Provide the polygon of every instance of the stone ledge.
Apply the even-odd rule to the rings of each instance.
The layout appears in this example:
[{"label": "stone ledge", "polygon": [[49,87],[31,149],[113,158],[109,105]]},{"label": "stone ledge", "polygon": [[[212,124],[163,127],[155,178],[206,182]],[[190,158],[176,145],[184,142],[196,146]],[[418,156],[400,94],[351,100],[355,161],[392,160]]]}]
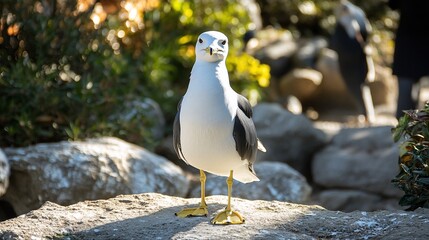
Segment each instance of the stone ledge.
[{"label": "stone ledge", "polygon": [[248,200],[233,198],[233,208],[241,212],[246,218],[246,223],[242,225],[216,226],[210,224],[209,220],[220,210],[224,208],[227,201],[226,196],[211,196],[207,198],[209,209],[209,217],[180,219],[173,214],[184,207],[198,205],[199,198],[187,199],[151,193],[132,195],[122,195],[106,200],[86,201],[68,206],[62,206],[49,202],[45,203],[40,209],[32,211],[27,214],[0,223],[0,239],[38,239],[42,238],[69,239],[226,239],[312,239],[316,238],[353,239],[381,238],[386,239],[429,239],[429,233],[426,228],[429,221],[429,209],[421,209],[415,212],[395,211],[360,212],[345,213],[337,211],[330,211],[316,205],[303,205],[274,201]]}]

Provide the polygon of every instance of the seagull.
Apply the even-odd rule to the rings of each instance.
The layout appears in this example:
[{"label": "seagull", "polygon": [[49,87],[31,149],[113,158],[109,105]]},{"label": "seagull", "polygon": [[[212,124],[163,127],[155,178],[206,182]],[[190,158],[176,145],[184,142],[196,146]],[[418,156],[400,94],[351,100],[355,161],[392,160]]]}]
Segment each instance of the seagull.
[{"label": "seagull", "polygon": [[248,100],[233,90],[230,85],[228,73],[225,62],[228,52],[228,39],[223,33],[215,31],[206,31],[199,36],[195,46],[196,60],[192,69],[188,89],[178,105],[178,111],[174,120],[173,135],[174,148],[179,158],[196,168],[200,170],[201,200],[199,207],[185,209],[175,214],[179,217],[208,216],[207,205],[205,199],[205,187],[206,177],[205,172],[227,177],[228,195],[227,207],[211,220],[211,224],[240,224],[245,222],[241,214],[231,209],[231,199],[233,179],[243,183],[247,183],[259,180],[255,173],[253,165],[256,159],[257,150],[265,151],[264,147],[257,137],[256,130],[252,118],[252,109]]}]

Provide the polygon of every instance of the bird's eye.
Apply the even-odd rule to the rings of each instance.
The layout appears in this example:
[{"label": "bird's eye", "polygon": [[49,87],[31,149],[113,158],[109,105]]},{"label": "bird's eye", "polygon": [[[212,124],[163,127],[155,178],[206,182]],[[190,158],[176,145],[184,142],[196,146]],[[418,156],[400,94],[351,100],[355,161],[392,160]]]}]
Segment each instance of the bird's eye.
[{"label": "bird's eye", "polygon": [[200,42],[198,43],[203,43],[203,41],[200,37],[198,41]]},{"label": "bird's eye", "polygon": [[223,45],[227,44],[226,43],[226,40],[224,40],[220,43]]}]

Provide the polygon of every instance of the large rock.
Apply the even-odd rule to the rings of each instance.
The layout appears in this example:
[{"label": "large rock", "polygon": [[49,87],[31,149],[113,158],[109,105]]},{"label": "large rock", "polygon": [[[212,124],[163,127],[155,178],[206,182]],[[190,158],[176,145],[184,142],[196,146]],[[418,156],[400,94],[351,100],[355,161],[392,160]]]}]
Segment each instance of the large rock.
[{"label": "large rock", "polygon": [[215,196],[207,198],[209,217],[199,217],[180,219],[173,215],[186,206],[196,206],[200,199],[186,199],[150,193],[152,194],[124,195],[105,200],[87,201],[69,206],[62,206],[48,202],[39,209],[11,220],[0,223],[0,239],[7,239],[146,239],[296,239],[429,239],[429,232],[427,228],[429,220],[429,209],[420,209],[414,212],[394,211],[360,212],[344,213],[336,211],[329,211],[320,207],[295,204],[284,202],[255,200],[251,201],[237,198],[232,199],[232,206],[246,217],[246,223],[241,225],[222,226],[216,227],[209,223],[209,219],[214,216],[216,212],[224,208],[227,201],[226,196]]},{"label": "large rock", "polygon": [[296,115],[284,109],[277,104],[262,103],[254,107],[254,117],[253,117],[258,134],[258,136],[265,146],[268,152],[257,155],[260,161],[278,161],[286,163],[300,172],[305,176],[309,178],[310,168],[310,162],[314,153],[324,146],[327,141],[327,136],[321,130],[314,128],[312,122],[303,115]]},{"label": "large rock", "polygon": [[306,39],[300,39],[298,42],[300,46],[296,53],[293,57],[293,66],[296,68],[304,68],[311,69],[315,68],[315,65],[320,54],[320,52],[328,46],[328,42],[326,38],[318,36],[312,38]]},{"label": "large rock", "polygon": [[396,80],[392,74],[392,70],[390,67],[380,66],[376,65],[375,67],[376,81],[368,84],[370,88],[373,102],[375,106],[375,109],[378,114],[389,114],[394,116],[396,112],[397,102],[398,85]]},{"label": "large rock", "polygon": [[345,83],[340,73],[339,69],[338,56],[336,52],[330,49],[326,48],[321,51],[318,59],[315,66],[316,70],[322,73],[323,77],[322,81],[318,88],[314,92],[313,98],[308,100],[307,104],[312,107],[321,112],[328,111],[333,108],[355,109],[355,100],[349,92]]},{"label": "large rock", "polygon": [[391,127],[371,127],[369,128],[364,128],[342,129],[338,134],[334,136],[331,143],[321,151],[314,156],[312,167],[313,178],[316,183],[322,186],[330,188],[336,188],[357,189],[383,195],[384,196],[393,197],[401,195],[401,192],[389,182],[398,174],[398,166],[397,161],[399,154],[397,146],[393,141],[391,135]]},{"label": "large rock", "polygon": [[328,189],[320,192],[313,197],[313,201],[322,206],[330,210],[337,210],[346,212],[350,212],[358,210],[363,211],[390,210],[399,209],[405,209],[399,205],[399,198],[388,198],[375,194],[359,190],[332,189]]},{"label": "large rock", "polygon": [[[260,180],[259,182],[254,182],[246,184],[234,181],[233,190],[233,196],[241,198],[256,200],[256,199],[265,200],[269,200],[288,201],[297,203],[301,203],[307,200],[311,192],[311,188],[304,177],[286,164],[278,162],[263,162],[255,164],[255,171]],[[227,191],[226,178],[213,175],[207,175],[206,188],[206,195],[227,195]],[[195,185],[191,193],[192,197],[200,197],[200,189],[199,182]]]},{"label": "large rock", "polygon": [[103,138],[99,139],[92,139],[82,142],[63,142],[47,144],[39,144],[24,148],[6,148],[5,152],[9,159],[11,167],[11,176],[9,189],[2,199],[10,203],[18,215],[40,207],[44,202],[49,201],[65,205],[88,199],[96,199],[107,198],[122,194],[149,192],[156,192],[184,197],[188,191],[189,182],[183,174],[182,170],[167,160],[144,149],[115,138]]},{"label": "large rock", "polygon": [[283,96],[287,96],[292,95],[296,97],[301,101],[304,101],[313,96],[314,92],[318,87],[321,83],[322,79],[322,74],[316,70],[310,69],[306,69],[296,68],[283,76],[280,81],[279,85],[279,89],[282,95]]},{"label": "large rock", "polygon": [[9,183],[10,168],[8,160],[6,156],[2,150],[0,148],[0,196],[2,196],[6,191],[8,187]]},{"label": "large rock", "polygon": [[291,58],[298,48],[298,44],[294,40],[291,33],[287,31],[283,32],[271,28],[261,31],[259,35],[264,36],[259,41],[259,47],[254,51],[248,51],[264,64],[268,64],[270,66],[270,70],[271,76],[277,79],[279,78],[290,70],[292,66]]}]

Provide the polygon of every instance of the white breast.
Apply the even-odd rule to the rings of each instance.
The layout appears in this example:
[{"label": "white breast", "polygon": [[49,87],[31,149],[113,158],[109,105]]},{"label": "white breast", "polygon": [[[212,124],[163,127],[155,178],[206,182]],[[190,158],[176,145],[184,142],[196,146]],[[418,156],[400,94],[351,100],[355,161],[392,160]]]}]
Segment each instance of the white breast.
[{"label": "white breast", "polygon": [[232,134],[234,123],[234,119],[238,107],[237,102],[237,95],[229,85],[225,69],[208,65],[209,66],[199,66],[197,71],[194,65],[188,90],[182,101],[180,117],[181,131],[181,142],[182,150],[187,162],[195,167],[218,175],[225,176],[229,176],[229,171],[239,167],[244,164],[235,148],[235,142]]}]

